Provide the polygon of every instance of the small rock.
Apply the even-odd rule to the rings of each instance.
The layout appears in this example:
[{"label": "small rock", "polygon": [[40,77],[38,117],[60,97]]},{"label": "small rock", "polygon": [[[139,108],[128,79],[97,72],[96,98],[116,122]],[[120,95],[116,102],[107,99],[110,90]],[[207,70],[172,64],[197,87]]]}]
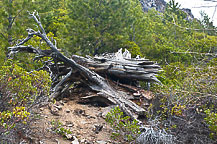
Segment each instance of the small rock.
[{"label": "small rock", "polygon": [[102,117],[102,113],[104,112],[100,112],[95,116],[100,117]]},{"label": "small rock", "polygon": [[92,119],[96,119],[96,117],[88,115],[87,118],[89,119],[94,118]]},{"label": "small rock", "polygon": [[59,116],[59,112],[57,108],[52,107],[50,110],[51,114],[58,116]]},{"label": "small rock", "polygon": [[81,121],[81,124],[87,124],[89,122],[84,121]]},{"label": "small rock", "polygon": [[67,112],[65,113],[70,113],[70,110],[68,109],[64,110]]},{"label": "small rock", "polygon": [[74,112],[76,115],[85,115],[85,111],[81,109],[75,109]]},{"label": "small rock", "polygon": [[68,140],[74,140],[74,139],[72,134],[66,134],[67,141]]},{"label": "small rock", "polygon": [[59,140],[57,139],[54,140],[58,143],[56,144],[60,144]]},{"label": "small rock", "polygon": [[63,102],[64,104],[67,103],[68,99],[69,98],[63,98]]},{"label": "small rock", "polygon": [[102,130],[103,126],[104,125],[94,125],[95,127],[93,131],[97,134]]},{"label": "small rock", "polygon": [[40,111],[43,111],[44,109],[45,108],[40,108]]},{"label": "small rock", "polygon": [[62,106],[58,105],[54,105],[58,110],[62,110]]},{"label": "small rock", "polygon": [[73,144],[79,144],[79,143],[78,139],[74,136],[73,137],[74,140],[70,143]]},{"label": "small rock", "polygon": [[97,144],[107,144],[107,142],[103,141],[96,141]]},{"label": "small rock", "polygon": [[74,125],[73,122],[69,121],[65,121],[65,125],[69,125],[70,124]]},{"label": "small rock", "polygon": [[70,127],[73,127],[75,125],[72,124],[70,124],[66,126]]},{"label": "small rock", "polygon": [[64,106],[64,102],[61,100],[60,99],[59,103]]},{"label": "small rock", "polygon": [[139,99],[141,95],[139,92],[137,93],[133,93],[134,99]]},{"label": "small rock", "polygon": [[79,142],[84,143],[87,141],[84,139],[83,139]]}]

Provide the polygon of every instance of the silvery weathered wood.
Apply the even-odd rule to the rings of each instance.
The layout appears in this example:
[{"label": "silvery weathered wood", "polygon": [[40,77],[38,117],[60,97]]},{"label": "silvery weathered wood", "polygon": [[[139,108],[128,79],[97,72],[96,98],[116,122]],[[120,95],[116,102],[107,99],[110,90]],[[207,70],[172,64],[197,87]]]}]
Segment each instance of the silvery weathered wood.
[{"label": "silvery weathered wood", "polygon": [[129,51],[125,49],[125,53],[122,53],[122,49],[120,49],[117,53],[111,54],[106,54],[98,56],[93,57],[87,56],[86,58],[79,56],[75,55],[71,57],[78,63],[100,74],[105,74],[117,77],[121,79],[125,79],[126,81],[130,81],[134,80],[139,81],[150,81],[159,82],[156,76],[160,69],[160,68],[161,67],[152,61],[147,60],[149,59],[140,58],[138,55],[137,58],[131,58],[131,55]]}]

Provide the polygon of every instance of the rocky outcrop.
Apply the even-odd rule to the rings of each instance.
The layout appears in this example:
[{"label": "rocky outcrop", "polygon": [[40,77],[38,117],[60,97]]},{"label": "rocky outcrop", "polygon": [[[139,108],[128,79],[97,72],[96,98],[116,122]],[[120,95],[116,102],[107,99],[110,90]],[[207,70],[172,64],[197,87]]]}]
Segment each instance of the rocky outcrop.
[{"label": "rocky outcrop", "polygon": [[[163,13],[165,11],[167,3],[163,0],[140,0],[141,6],[142,4],[143,11],[147,12],[148,10],[153,8],[158,11]],[[184,9],[180,9],[187,14],[186,20],[193,20],[194,18],[193,13],[192,15],[191,9],[186,8],[182,8]]]},{"label": "rocky outcrop", "polygon": [[140,0],[140,2],[144,11],[146,12],[150,9],[153,8],[158,11],[160,12],[164,12],[165,8],[166,8],[166,4],[168,4],[163,0]]},{"label": "rocky outcrop", "polygon": [[185,8],[180,9],[187,14],[186,20],[193,20],[194,19],[194,15],[192,14],[191,9]]}]

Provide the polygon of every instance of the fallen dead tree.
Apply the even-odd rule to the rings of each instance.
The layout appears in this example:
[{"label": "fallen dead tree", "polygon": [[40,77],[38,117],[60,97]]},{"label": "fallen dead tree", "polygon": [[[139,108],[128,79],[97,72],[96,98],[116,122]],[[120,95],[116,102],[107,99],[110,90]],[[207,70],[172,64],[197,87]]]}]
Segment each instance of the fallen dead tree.
[{"label": "fallen dead tree", "polygon": [[[7,57],[11,57],[15,54],[19,52],[25,52],[32,53],[36,54],[34,61],[39,60],[44,57],[50,57],[50,60],[44,62],[44,66],[39,69],[43,69],[49,71],[52,79],[52,85],[51,89],[52,93],[50,99],[56,98],[69,88],[73,83],[79,81],[83,85],[87,86],[93,91],[97,93],[95,95],[88,96],[84,98],[92,98],[94,97],[103,99],[106,103],[117,105],[128,115],[133,119],[137,119],[139,115],[144,115],[145,110],[141,107],[128,99],[133,99],[133,97],[142,97],[148,100],[152,99],[151,95],[147,95],[143,89],[136,87],[138,85],[138,81],[154,81],[159,82],[155,76],[160,68],[158,65],[153,62],[143,58],[138,57],[133,59],[128,51],[122,52],[121,48],[117,53],[113,54],[106,54],[98,56],[93,57],[83,57],[74,55],[70,58],[68,58],[61,53],[57,48],[55,40],[51,40],[48,38],[42,25],[38,13],[34,12],[29,14],[35,21],[39,28],[38,32],[32,29],[27,29],[28,35],[25,39],[22,40],[14,46],[8,48],[9,52]],[[37,36],[47,43],[50,48],[49,50],[42,50],[29,45],[25,46],[24,44],[32,38],[33,36]],[[125,89],[121,92],[120,88]],[[114,79],[117,80],[115,83]],[[120,83],[119,81],[124,82]]]},{"label": "fallen dead tree", "polygon": [[99,74],[104,75],[109,75],[123,81],[123,82],[128,83],[134,81],[152,81],[159,82],[158,80],[155,76],[158,72],[160,68],[160,66],[151,61],[147,60],[149,59],[140,58],[138,55],[137,58],[131,58],[131,54],[126,48],[124,53],[122,53],[122,48],[116,53],[109,54],[105,54],[98,56],[92,57],[88,57],[86,58],[75,55],[72,56],[72,60],[73,59],[78,63],[94,71]]}]

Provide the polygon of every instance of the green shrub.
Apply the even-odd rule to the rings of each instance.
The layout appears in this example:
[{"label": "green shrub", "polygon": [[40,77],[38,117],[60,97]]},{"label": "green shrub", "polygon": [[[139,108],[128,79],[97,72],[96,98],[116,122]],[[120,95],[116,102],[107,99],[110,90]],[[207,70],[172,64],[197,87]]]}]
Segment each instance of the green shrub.
[{"label": "green shrub", "polygon": [[[166,132],[171,132],[179,138],[183,139],[183,144],[185,137],[185,133],[191,131],[195,131],[189,135],[193,136],[193,135],[197,134],[198,136],[190,140],[197,144],[201,140],[205,143],[211,143],[213,140],[209,138],[209,134],[214,138],[216,138],[216,127],[217,123],[216,106],[217,100],[216,96],[217,90],[217,63],[216,59],[213,59],[209,62],[201,62],[201,64],[196,65],[186,66],[180,63],[175,63],[168,65],[163,68],[164,71],[159,75],[161,82],[162,80],[162,85],[154,85],[152,88],[156,95],[156,102],[153,107],[154,111],[154,117],[158,117],[161,121],[161,125],[168,131]],[[208,126],[204,125],[204,108],[206,114],[205,121]],[[203,133],[198,133],[198,131],[203,131]]]},{"label": "green shrub", "polygon": [[206,117],[204,119],[209,126],[209,129],[213,132],[210,134],[211,138],[214,138],[215,135],[217,138],[217,113],[215,112],[211,112],[210,109],[208,109],[204,111],[206,113]]},{"label": "green shrub", "polygon": [[45,96],[49,95],[50,83],[50,78],[47,72],[45,71],[34,71],[31,73],[26,72],[23,68],[20,67],[16,64],[12,64],[8,66],[10,62],[5,65],[0,67],[0,104],[1,102],[0,109],[0,128],[6,129],[5,130],[5,132],[9,132],[8,131],[16,126],[16,124],[21,123],[26,124],[29,118],[30,114],[30,110],[31,106],[35,103],[37,98],[41,96]]},{"label": "green shrub", "polygon": [[58,134],[59,134],[65,137],[69,134],[73,134],[72,133],[69,129],[65,129],[62,125],[64,125],[59,121],[52,120],[51,122],[52,128],[51,129]]},{"label": "green shrub", "polygon": [[191,66],[187,67],[180,63],[174,63],[170,65],[165,66],[163,69],[164,70],[162,74],[160,74],[159,79],[162,81],[163,85],[156,85],[152,87],[156,94],[167,96],[163,98],[165,99],[168,98],[171,105],[180,105],[195,104],[208,97],[212,97],[210,98],[213,99],[217,92],[217,66],[216,68],[217,61],[215,60],[205,64],[195,66]]},{"label": "green shrub", "polygon": [[110,124],[114,131],[112,134],[112,138],[117,140],[121,140],[124,139],[130,142],[130,141],[134,141],[138,136],[140,133],[139,124],[138,126],[138,121],[135,120],[131,121],[129,116],[124,116],[123,112],[121,112],[120,108],[117,106],[109,112],[106,116],[106,121],[109,125]]}]

